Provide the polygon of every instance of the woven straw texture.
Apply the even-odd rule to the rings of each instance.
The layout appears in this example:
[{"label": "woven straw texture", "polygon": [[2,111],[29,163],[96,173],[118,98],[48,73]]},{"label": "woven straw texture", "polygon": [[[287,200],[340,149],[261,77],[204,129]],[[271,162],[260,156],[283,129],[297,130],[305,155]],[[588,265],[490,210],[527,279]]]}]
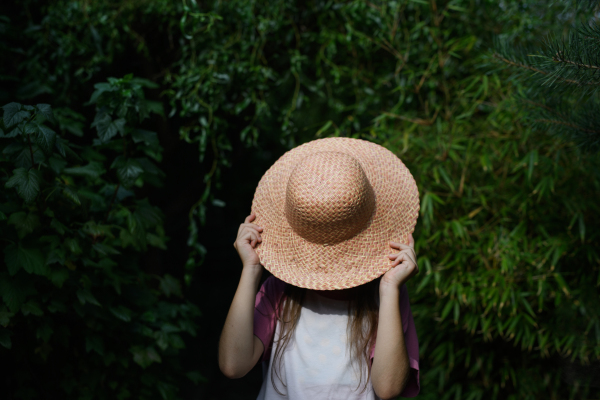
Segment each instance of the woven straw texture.
[{"label": "woven straw texture", "polygon": [[419,194],[414,178],[398,157],[382,146],[363,140],[347,138],[327,138],[308,142],[285,153],[263,176],[257,187],[252,205],[252,212],[256,214],[255,224],[263,227],[262,242],[256,248],[261,264],[276,277],[295,286],[316,290],[330,290],[352,288],[376,279],[391,268],[392,261],[387,257],[393,250],[389,245],[389,240],[407,243],[408,235],[414,231],[419,211]]}]

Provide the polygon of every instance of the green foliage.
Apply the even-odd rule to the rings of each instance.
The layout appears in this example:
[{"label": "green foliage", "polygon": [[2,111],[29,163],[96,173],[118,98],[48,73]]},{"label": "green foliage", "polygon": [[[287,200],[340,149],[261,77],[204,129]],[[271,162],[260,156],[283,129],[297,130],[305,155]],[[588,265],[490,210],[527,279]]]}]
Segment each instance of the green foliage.
[{"label": "green foliage", "polygon": [[[183,289],[175,277],[143,274],[136,261],[147,246],[165,248],[160,211],[134,195],[148,185],[161,185],[163,176],[155,163],[162,159],[157,134],[142,128],[139,121],[159,108],[145,99],[143,88],[154,89],[151,83],[131,77],[111,79],[92,88],[90,83],[112,74],[118,62],[159,84],[171,125],[183,140],[197,146],[205,186],[191,211],[185,281],[188,285],[208,250],[199,242],[210,207],[223,207],[224,170],[235,161],[233,149],[259,154],[255,159],[321,136],[352,136],[381,143],[398,154],[414,174],[420,189],[421,214],[415,234],[421,272],[408,284],[421,347],[421,398],[484,399],[583,398],[589,387],[560,373],[571,363],[599,359],[600,327],[597,294],[600,283],[598,222],[598,161],[544,135],[545,128],[533,120],[553,118],[597,131],[596,103],[576,107],[568,100],[556,114],[537,117],[511,102],[515,94],[553,109],[554,103],[541,89],[527,90],[528,83],[493,67],[485,55],[494,37],[523,46],[526,55],[533,39],[559,32],[579,18],[564,2],[469,0],[332,1],[288,2],[284,1],[174,2],[147,0],[120,2],[59,0],[26,2],[21,14],[0,18],[0,29],[17,44],[2,47],[8,55],[0,78],[6,87],[17,81],[12,99],[49,98],[59,108],[5,105],[2,132],[4,195],[0,212],[6,269],[1,276],[0,342],[4,356],[18,353],[33,366],[55,364],[63,396],[170,398],[179,369],[175,366],[185,331],[193,335],[194,306],[179,302]],[[546,60],[498,50],[508,61],[538,68],[542,79],[570,74],[569,79],[596,79],[598,75]],[[98,107],[92,123],[98,135],[89,145],[85,110],[74,105],[87,99],[93,91],[90,103]],[[19,398],[35,397],[26,368],[17,368]],[[194,370],[184,374],[195,383],[203,378]],[[72,144],[62,137],[67,132],[75,136]]]},{"label": "green foliage", "polygon": [[[2,358],[15,364],[15,376],[18,382],[13,394],[18,398],[59,397],[95,398],[175,398],[177,392],[174,379],[178,372],[183,374],[176,355],[185,347],[182,335],[195,335],[195,319],[200,313],[195,306],[183,300],[179,282],[170,275],[158,276],[143,272],[137,260],[148,245],[165,249],[166,239],[160,210],[144,199],[136,199],[136,190],[146,184],[160,185],[165,175],[149,158],[160,161],[161,147],[154,132],[139,129],[138,125],[152,113],[162,113],[161,105],[145,100],[143,88],[155,86],[148,81],[128,75],[121,79],[109,78],[108,82],[96,84],[89,103],[97,105],[93,125],[99,137],[81,145],[72,144],[47,126],[57,120],[48,104],[33,106],[10,103],[3,107],[1,150],[1,168],[4,185],[0,202],[2,240],[5,244],[3,254],[6,267],[0,274],[0,291],[3,300],[0,311]],[[56,382],[37,381],[36,371],[40,369],[55,369]],[[62,116],[74,116],[72,111],[63,111]]]}]

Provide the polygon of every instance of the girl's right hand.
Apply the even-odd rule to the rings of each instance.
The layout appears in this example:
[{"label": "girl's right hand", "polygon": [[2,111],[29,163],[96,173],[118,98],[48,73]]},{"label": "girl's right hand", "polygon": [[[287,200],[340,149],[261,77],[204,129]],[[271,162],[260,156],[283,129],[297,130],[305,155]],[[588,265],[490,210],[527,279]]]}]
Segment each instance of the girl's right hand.
[{"label": "girl's right hand", "polygon": [[255,248],[262,240],[260,234],[263,229],[257,225],[250,223],[256,218],[255,214],[250,214],[240,226],[236,240],[234,243],[234,247],[237,251],[242,261],[244,268],[248,267],[252,268],[261,267],[258,255],[256,253]]}]

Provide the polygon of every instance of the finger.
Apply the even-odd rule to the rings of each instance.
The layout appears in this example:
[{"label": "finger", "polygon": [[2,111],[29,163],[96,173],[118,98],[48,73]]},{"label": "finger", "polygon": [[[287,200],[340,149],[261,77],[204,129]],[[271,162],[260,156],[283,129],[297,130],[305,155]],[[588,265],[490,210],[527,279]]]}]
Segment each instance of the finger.
[{"label": "finger", "polygon": [[389,243],[392,248],[394,248],[404,250],[408,249],[411,247],[408,245],[403,243],[390,241]]},{"label": "finger", "polygon": [[245,223],[240,226],[245,227],[247,227],[261,231],[263,230],[263,228],[255,224],[251,223]]},{"label": "finger", "polygon": [[416,254],[412,248],[407,249],[409,250],[403,250],[401,253],[405,254],[415,265],[417,265],[416,258]]},{"label": "finger", "polygon": [[259,241],[262,241],[262,238],[259,230],[253,227],[252,227],[247,226],[242,229],[241,235],[248,233],[250,233],[254,235],[258,238]]},{"label": "finger", "polygon": [[391,259],[395,259],[399,254],[404,253],[408,254],[415,263],[416,263],[416,254],[412,248],[409,248],[402,251],[398,253],[393,253],[388,255],[389,258]]},{"label": "finger", "polygon": [[416,266],[417,265],[414,259],[411,255],[406,252],[402,252],[397,254],[397,258],[395,260],[393,264],[397,265],[403,262],[406,262],[412,264]]},{"label": "finger", "polygon": [[241,235],[239,239],[244,243],[260,242],[262,241],[261,237],[260,239],[257,233],[252,231],[247,231],[242,235]]},{"label": "finger", "polygon": [[249,223],[255,219],[256,215],[253,213],[252,213],[247,217],[246,218],[244,222],[246,223]]}]

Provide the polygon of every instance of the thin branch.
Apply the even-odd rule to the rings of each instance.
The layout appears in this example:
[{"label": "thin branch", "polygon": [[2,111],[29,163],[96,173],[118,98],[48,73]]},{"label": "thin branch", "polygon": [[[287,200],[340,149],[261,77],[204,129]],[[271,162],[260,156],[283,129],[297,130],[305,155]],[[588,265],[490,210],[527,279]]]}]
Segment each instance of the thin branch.
[{"label": "thin branch", "polygon": [[579,63],[569,60],[568,60],[564,57],[564,52],[560,51],[559,50],[553,58],[552,57],[553,61],[574,65],[580,68],[596,69],[600,70],[600,67],[593,65],[588,65]]},{"label": "thin branch", "polygon": [[393,118],[398,119],[404,120],[417,124],[424,126],[429,126],[433,124],[436,118],[439,111],[439,109],[438,108],[432,118],[428,120],[420,119],[422,118],[411,118],[400,115],[399,115],[384,111],[381,113],[383,114]]},{"label": "thin branch", "polygon": [[600,131],[597,131],[590,129],[585,128],[575,124],[563,121],[546,119],[540,119],[533,121],[536,122],[549,123],[551,124],[564,125],[574,129],[582,131],[588,133],[600,134]]},{"label": "thin branch", "polygon": [[521,100],[524,102],[530,104],[534,106],[542,108],[546,110],[552,114],[556,115],[564,119],[567,119],[566,115],[563,114],[556,110],[541,103],[538,103],[530,100],[524,99]]},{"label": "thin branch", "polygon": [[[548,75],[549,73],[533,67],[529,66],[525,64],[515,62],[503,57],[494,52],[493,57],[498,59],[508,64],[513,66],[530,70],[543,75]],[[583,85],[600,85],[600,83],[596,83],[590,82],[583,83],[580,81],[562,78],[557,76],[557,79],[580,86]]]},{"label": "thin branch", "polygon": [[493,53],[493,57],[498,59],[510,65],[522,68],[528,69],[535,72],[545,75],[549,74],[548,73],[544,71],[534,68],[525,64],[514,62],[508,59],[501,56],[497,53]]}]

